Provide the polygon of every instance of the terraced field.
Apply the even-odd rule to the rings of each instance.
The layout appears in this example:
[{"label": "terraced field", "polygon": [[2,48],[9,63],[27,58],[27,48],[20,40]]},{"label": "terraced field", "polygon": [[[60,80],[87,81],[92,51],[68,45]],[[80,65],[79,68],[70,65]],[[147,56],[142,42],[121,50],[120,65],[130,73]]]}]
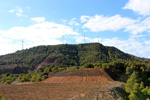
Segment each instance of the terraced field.
[{"label": "terraced field", "polygon": [[88,68],[84,69],[80,69],[70,70],[65,70],[54,73],[49,75],[49,78],[48,78],[42,82],[59,82],[64,83],[68,82],[66,83],[70,82],[73,83],[71,82],[75,83],[78,82],[76,83],[83,82],[104,82],[113,81],[112,79],[104,69]]}]

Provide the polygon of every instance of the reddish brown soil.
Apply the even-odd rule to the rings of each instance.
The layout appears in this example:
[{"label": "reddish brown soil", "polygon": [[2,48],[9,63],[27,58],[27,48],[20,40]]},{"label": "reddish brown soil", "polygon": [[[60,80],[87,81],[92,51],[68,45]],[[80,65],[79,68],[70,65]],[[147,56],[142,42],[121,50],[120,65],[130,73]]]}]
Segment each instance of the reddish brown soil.
[{"label": "reddish brown soil", "polygon": [[88,82],[104,82],[113,81],[112,78],[108,75],[104,69],[97,69],[91,68],[93,69],[89,68],[91,69],[84,69],[68,70],[60,71],[53,74],[48,78],[42,82],[52,82],[56,83],[54,82],[58,83],[56,82],[63,83],[73,83]]},{"label": "reddish brown soil", "polygon": [[51,65],[53,62],[52,63],[53,59],[49,58],[48,58],[46,59],[41,63],[35,67],[35,69],[39,69],[42,65]]},{"label": "reddish brown soil", "polygon": [[61,83],[70,82],[78,82],[76,83],[81,82],[105,82],[110,81],[110,80],[103,76],[88,76],[84,77],[76,76],[71,76],[69,77],[51,77],[43,81],[44,82],[60,82],[58,83],[63,82]]}]

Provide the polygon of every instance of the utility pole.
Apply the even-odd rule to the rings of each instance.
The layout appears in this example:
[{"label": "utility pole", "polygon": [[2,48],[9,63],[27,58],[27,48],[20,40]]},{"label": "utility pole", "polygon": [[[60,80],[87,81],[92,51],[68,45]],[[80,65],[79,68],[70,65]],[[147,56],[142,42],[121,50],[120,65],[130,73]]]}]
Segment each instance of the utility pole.
[{"label": "utility pole", "polygon": [[64,44],[64,36],[62,34],[62,44]]},{"label": "utility pole", "polygon": [[84,36],[84,44],[85,42],[85,34]]},{"label": "utility pole", "polygon": [[22,51],[24,48],[24,40],[22,40]]},{"label": "utility pole", "polygon": [[99,35],[98,37],[98,44],[99,42]]}]

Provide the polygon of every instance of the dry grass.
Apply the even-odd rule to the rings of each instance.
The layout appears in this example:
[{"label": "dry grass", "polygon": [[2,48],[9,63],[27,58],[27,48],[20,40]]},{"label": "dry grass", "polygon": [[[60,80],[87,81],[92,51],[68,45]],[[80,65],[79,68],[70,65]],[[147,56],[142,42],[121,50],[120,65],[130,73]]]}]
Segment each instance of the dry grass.
[{"label": "dry grass", "polygon": [[71,98],[82,97],[86,95],[88,93],[94,89],[99,88],[99,83],[92,83],[94,84],[88,83],[56,83],[35,83],[31,84],[27,84],[15,85],[11,85],[1,86],[0,89],[0,93],[2,93],[5,99],[8,100],[62,100]]}]

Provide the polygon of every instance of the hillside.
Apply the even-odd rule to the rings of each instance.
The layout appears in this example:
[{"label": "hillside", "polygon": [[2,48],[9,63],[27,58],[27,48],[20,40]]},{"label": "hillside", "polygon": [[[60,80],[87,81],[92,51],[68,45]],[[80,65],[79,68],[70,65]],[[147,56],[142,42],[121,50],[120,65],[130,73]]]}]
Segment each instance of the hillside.
[{"label": "hillside", "polygon": [[[128,60],[132,61],[141,60],[140,58],[136,58],[136,57],[125,53],[121,51],[114,47],[108,47],[98,43],[90,43],[88,44],[71,45],[69,44],[56,45],[42,46],[34,47],[29,49],[18,51],[14,53],[0,56],[0,74],[7,72],[19,73],[26,72],[29,70],[33,70],[38,68],[42,66],[43,65],[49,65],[53,67],[62,67],[77,66],[81,66],[87,63],[104,63],[113,61],[118,60]],[[14,70],[16,67],[20,69],[18,70]]]},{"label": "hillside", "polygon": [[[5,98],[9,100],[26,100],[30,99],[35,100],[39,99],[50,100],[105,100],[133,100],[132,98],[136,98],[135,100],[148,100],[150,96],[149,92],[150,90],[149,84],[150,82],[149,77],[150,79],[150,64],[138,62],[125,61],[127,62],[119,61],[112,61],[114,62],[106,63],[102,63],[101,67],[101,63],[97,64],[87,64],[81,67],[56,68],[56,70],[50,66],[45,68],[48,68],[53,69],[43,73],[38,73],[35,71],[31,72],[31,71],[27,74],[23,74],[19,75],[18,79],[19,83],[18,82],[14,82],[10,85],[0,84],[0,93],[2,93],[4,97]],[[1,83],[6,83],[11,80],[12,80],[11,74],[6,73],[8,74],[5,74],[1,75]],[[21,82],[26,82],[24,83]],[[125,83],[122,82],[127,82]],[[37,91],[35,92],[32,91]]]}]

